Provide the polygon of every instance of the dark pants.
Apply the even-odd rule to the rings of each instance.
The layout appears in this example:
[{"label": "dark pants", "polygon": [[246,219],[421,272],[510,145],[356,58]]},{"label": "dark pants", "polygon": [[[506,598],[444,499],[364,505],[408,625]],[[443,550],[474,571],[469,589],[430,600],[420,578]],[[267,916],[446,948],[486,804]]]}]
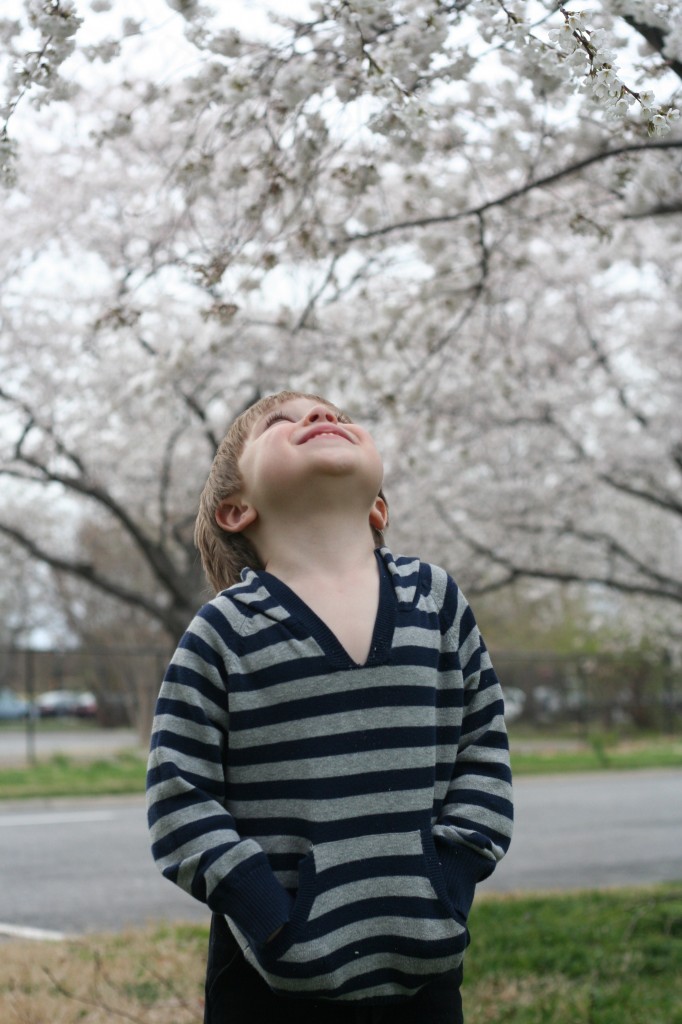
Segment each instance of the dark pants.
[{"label": "dark pants", "polygon": [[404,1001],[386,1006],[355,1006],[348,1002],[287,998],[274,994],[260,975],[246,960],[223,918],[214,915],[211,930],[211,939],[207,974],[204,1024],[259,1024],[262,1020],[270,1024],[463,1024],[460,988],[462,977],[461,968],[441,975]]}]

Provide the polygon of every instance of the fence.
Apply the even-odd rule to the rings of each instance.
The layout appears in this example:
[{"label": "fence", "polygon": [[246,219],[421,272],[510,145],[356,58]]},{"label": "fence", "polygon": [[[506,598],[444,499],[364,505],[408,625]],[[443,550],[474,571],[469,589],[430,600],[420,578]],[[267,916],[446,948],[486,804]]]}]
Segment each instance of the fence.
[{"label": "fence", "polygon": [[654,654],[627,653],[622,655],[610,655],[563,657],[548,655],[520,655],[500,654],[495,656],[495,666],[504,688],[510,717],[526,724],[545,728],[572,725],[586,731],[590,728],[624,728],[676,732],[682,720],[682,670],[665,651]]},{"label": "fence", "polygon": [[155,648],[100,648],[59,651],[18,649],[0,649],[0,689],[7,688],[33,702],[42,694],[52,691],[67,690],[94,693],[97,703],[97,720],[102,726],[111,727],[133,724],[142,735],[148,735],[156,697],[169,655],[167,650]]},{"label": "fence", "polygon": [[[503,685],[510,719],[545,729],[570,725],[580,728],[623,727],[676,732],[682,720],[682,671],[666,654],[578,657],[508,654],[501,652],[494,654],[495,667]],[[8,688],[32,701],[40,694],[53,690],[91,691],[97,697],[98,719],[102,726],[134,725],[143,737],[148,735],[155,700],[170,652],[159,648],[103,648],[60,651],[0,649],[0,689]]]}]

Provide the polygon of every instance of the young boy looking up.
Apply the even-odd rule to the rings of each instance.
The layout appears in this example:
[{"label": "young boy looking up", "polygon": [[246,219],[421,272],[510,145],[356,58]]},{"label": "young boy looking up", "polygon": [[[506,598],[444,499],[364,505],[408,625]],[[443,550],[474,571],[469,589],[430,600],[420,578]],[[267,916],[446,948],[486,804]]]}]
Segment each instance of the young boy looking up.
[{"label": "young boy looking up", "polygon": [[200,502],[195,535],[206,573],[218,594],[193,619],[168,669],[158,701],[148,770],[148,809],[154,856],[164,875],[207,904],[213,912],[207,972],[205,1021],[209,1024],[383,1022],[393,1024],[454,1024],[462,1020],[459,990],[463,954],[469,940],[466,922],[477,882],[489,876],[509,845],[512,823],[511,784],[501,690],[470,608],[453,580],[439,567],[391,554],[380,537],[388,522],[381,460],[371,436],[330,403],[314,395],[284,392],[259,401],[234,422],[218,451]]}]

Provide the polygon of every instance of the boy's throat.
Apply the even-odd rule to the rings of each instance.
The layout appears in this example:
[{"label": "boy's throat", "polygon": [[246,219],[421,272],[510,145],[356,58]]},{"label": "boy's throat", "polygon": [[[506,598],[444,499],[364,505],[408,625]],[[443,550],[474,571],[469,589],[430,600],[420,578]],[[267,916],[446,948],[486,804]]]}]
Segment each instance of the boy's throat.
[{"label": "boy's throat", "polygon": [[300,574],[287,578],[288,574],[281,575],[273,571],[307,606],[328,628],[353,661],[360,665],[365,664],[370,652],[379,608],[380,588],[380,577],[375,555],[371,550],[369,560],[362,566],[343,576],[330,573]]},{"label": "boy's throat", "polygon": [[379,603],[379,580],[376,574],[368,585],[325,591],[315,587],[304,588],[297,594],[334,635],[355,664],[364,665],[369,656],[376,623]]}]

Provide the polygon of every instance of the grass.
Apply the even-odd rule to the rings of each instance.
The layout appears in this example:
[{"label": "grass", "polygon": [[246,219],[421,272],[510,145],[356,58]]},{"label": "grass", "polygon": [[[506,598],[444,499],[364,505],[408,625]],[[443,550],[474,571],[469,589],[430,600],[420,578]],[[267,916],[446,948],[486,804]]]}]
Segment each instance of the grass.
[{"label": "grass", "polygon": [[[647,888],[563,895],[483,897],[476,902],[470,919],[473,941],[466,958],[464,1000],[466,1024],[682,1024],[682,883]],[[202,1017],[203,983],[207,930],[204,926],[165,925],[110,935],[93,936],[64,943],[4,942],[0,959],[0,1020],[5,1024],[103,1024],[121,1019],[146,1024],[200,1024]]]},{"label": "grass", "polygon": [[[682,1024],[682,883],[643,889],[542,896],[484,896],[476,902],[470,920],[473,942],[466,959],[465,1010],[467,1024]],[[0,1021],[4,1024],[101,1024],[119,1020],[147,1024],[198,1024],[202,1021],[203,978],[207,930],[201,926],[173,925],[84,938],[64,943],[0,941]],[[515,774],[682,766],[682,740],[668,737],[625,740],[599,733],[583,742],[517,737],[512,730],[512,751]],[[31,766],[0,769],[0,796],[6,798],[141,793],[144,785],[144,757],[133,751],[89,762],[59,755]]]},{"label": "grass", "polygon": [[190,925],[175,925],[134,930],[116,934],[91,936],[63,943],[11,941],[3,943],[0,959],[0,1020],[6,1024],[107,1024],[116,1020],[142,1024],[200,1024],[203,1012],[203,975],[208,929]]},{"label": "grass", "polygon": [[534,749],[530,749],[521,741],[516,745],[513,731],[511,737],[512,767],[516,775],[563,773],[575,771],[634,770],[646,768],[682,768],[682,737],[654,736],[641,739],[612,737],[608,734],[596,733],[565,748],[561,742],[546,738]]},{"label": "grass", "polygon": [[[641,739],[624,739],[604,733],[595,733],[585,739],[517,736],[511,731],[512,764],[515,776],[580,771],[682,767],[682,737],[654,736]],[[60,754],[28,764],[0,768],[0,800],[38,797],[120,795],[144,792],[145,756],[140,751],[130,750],[102,758],[89,760]]]},{"label": "grass", "polygon": [[605,891],[556,896],[488,898],[477,901],[470,922],[474,940],[467,960],[466,981],[467,1024],[630,1024],[682,1024],[682,883],[637,890]]},{"label": "grass", "polygon": [[145,776],[145,760],[139,753],[124,751],[114,756],[88,761],[57,755],[24,767],[0,768],[0,799],[20,799],[38,797],[119,795],[140,793],[144,792]]}]

